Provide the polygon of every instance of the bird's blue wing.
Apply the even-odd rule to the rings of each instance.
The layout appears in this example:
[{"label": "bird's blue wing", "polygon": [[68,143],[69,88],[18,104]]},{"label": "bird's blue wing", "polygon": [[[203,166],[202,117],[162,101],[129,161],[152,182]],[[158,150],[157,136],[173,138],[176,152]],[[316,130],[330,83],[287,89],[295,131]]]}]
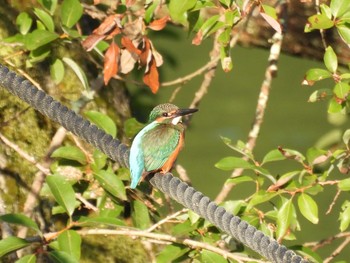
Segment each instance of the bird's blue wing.
[{"label": "bird's blue wing", "polygon": [[145,170],[144,157],[144,155],[142,147],[142,138],[145,133],[156,126],[158,124],[155,122],[153,122],[143,128],[136,136],[134,139],[130,149],[129,162],[131,177],[131,184],[130,186],[133,190],[137,186],[142,176],[142,174]]},{"label": "bird's blue wing", "polygon": [[152,129],[152,131],[146,132],[143,136],[141,144],[144,158],[144,163],[145,171],[153,171],[162,168],[165,163],[177,147],[181,136],[181,132],[172,125],[159,124]]}]

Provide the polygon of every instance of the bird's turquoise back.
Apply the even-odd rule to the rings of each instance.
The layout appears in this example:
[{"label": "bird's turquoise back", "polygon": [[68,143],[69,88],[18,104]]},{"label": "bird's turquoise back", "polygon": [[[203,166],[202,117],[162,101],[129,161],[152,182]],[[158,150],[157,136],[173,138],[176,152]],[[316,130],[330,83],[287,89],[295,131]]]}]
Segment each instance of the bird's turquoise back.
[{"label": "bird's turquoise back", "polygon": [[142,137],[145,133],[153,128],[157,125],[157,122],[152,122],[143,128],[135,137],[131,146],[130,151],[129,161],[131,177],[131,184],[130,186],[133,190],[137,185],[141,178],[142,174],[144,171],[144,158],[143,151],[141,146],[142,142]]}]

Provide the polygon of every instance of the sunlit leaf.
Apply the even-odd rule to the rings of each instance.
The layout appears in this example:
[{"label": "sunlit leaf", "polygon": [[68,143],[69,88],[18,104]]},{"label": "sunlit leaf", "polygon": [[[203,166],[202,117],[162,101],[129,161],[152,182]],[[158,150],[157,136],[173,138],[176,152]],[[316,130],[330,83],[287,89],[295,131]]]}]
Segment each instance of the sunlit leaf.
[{"label": "sunlit leaf", "polygon": [[241,158],[230,156],[232,157],[225,157],[215,164],[215,167],[222,170],[232,170],[237,168],[250,169],[254,168],[255,166],[251,164],[247,161]]},{"label": "sunlit leaf", "polygon": [[350,178],[348,178],[346,179],[340,180],[338,184],[339,189],[343,191],[350,191]]},{"label": "sunlit leaf", "polygon": [[339,82],[334,86],[333,90],[334,94],[338,97],[336,98],[345,99],[346,99],[349,93],[350,89],[350,85],[348,83],[344,82]]},{"label": "sunlit leaf", "polygon": [[329,113],[337,113],[341,112],[342,108],[343,108],[341,104],[341,103],[338,102],[335,98],[331,98],[329,101],[328,110]]},{"label": "sunlit leaf", "polygon": [[232,184],[236,185],[244,182],[250,182],[254,181],[253,178],[252,178],[248,176],[240,176],[238,177],[230,178],[226,180],[225,184]]},{"label": "sunlit leaf", "polygon": [[46,177],[46,181],[56,201],[60,206],[64,208],[67,213],[71,216],[73,213],[75,209],[76,200],[75,199],[75,193],[72,186],[70,184],[63,176],[57,175],[50,175]]},{"label": "sunlit leaf", "polygon": [[330,28],[334,26],[334,22],[324,14],[317,14],[308,18],[308,23],[305,29],[305,32],[309,32],[310,30],[319,29],[326,29]]},{"label": "sunlit leaf", "polygon": [[247,211],[251,210],[250,209],[258,204],[266,202],[270,200],[276,196],[278,194],[275,192],[266,192],[265,190],[261,190],[253,194],[252,198],[251,198],[247,207]]},{"label": "sunlit leaf", "polygon": [[328,98],[333,95],[333,94],[332,90],[328,89],[321,89],[314,91],[310,96],[308,102],[316,102]]},{"label": "sunlit leaf", "polygon": [[51,15],[50,15],[43,10],[38,8],[34,8],[34,12],[36,16],[40,19],[45,26],[48,31],[53,32],[55,28],[53,19],[52,19]]},{"label": "sunlit leaf", "polygon": [[314,82],[319,81],[323,79],[329,78],[333,75],[328,71],[323,69],[316,68],[314,68],[309,70],[306,72],[305,81],[301,84],[313,86]]},{"label": "sunlit leaf", "polygon": [[318,206],[316,202],[314,201],[312,197],[304,193],[301,193],[298,198],[298,203],[299,209],[302,215],[307,219],[314,224],[317,224],[319,220],[318,215]]},{"label": "sunlit leaf", "polygon": [[17,16],[16,20],[16,24],[19,28],[19,30],[22,35],[26,35],[29,31],[32,25],[32,18],[26,12],[22,12]]},{"label": "sunlit leaf", "polygon": [[343,204],[341,208],[343,210],[340,213],[339,217],[340,223],[340,231],[344,231],[349,227],[350,221],[350,202],[346,200]]},{"label": "sunlit leaf", "polygon": [[344,143],[344,144],[348,145],[350,140],[350,129],[347,129],[344,133],[342,137],[342,139]]},{"label": "sunlit leaf", "polygon": [[194,7],[197,1],[198,0],[185,0],[181,1],[175,0],[171,0],[168,5],[169,13],[171,17],[171,19],[175,22],[185,23],[186,19],[185,20],[187,11]]},{"label": "sunlit leaf", "polygon": [[117,133],[117,128],[113,120],[108,116],[97,111],[89,111],[84,113],[85,115],[90,121],[103,130],[107,133],[111,135],[115,138]]},{"label": "sunlit leaf", "polygon": [[348,1],[344,0],[334,0],[330,1],[330,8],[333,16],[337,18],[342,16],[344,13],[349,12],[350,12],[350,6]]},{"label": "sunlit leaf", "polygon": [[32,219],[28,217],[23,214],[5,214],[0,216],[0,221],[3,221],[8,223],[21,225],[32,229],[38,232],[40,232],[40,230],[38,226]]},{"label": "sunlit leaf", "polygon": [[65,72],[64,66],[62,60],[61,60],[57,58],[53,62],[50,66],[50,74],[52,79],[54,80],[55,84],[58,84],[63,80]]},{"label": "sunlit leaf", "polygon": [[344,24],[341,24],[337,25],[337,30],[339,34],[345,43],[349,46],[350,44],[350,29],[349,25]]},{"label": "sunlit leaf", "polygon": [[108,192],[119,199],[126,200],[126,194],[125,187],[123,183],[112,171],[106,170],[102,170],[94,172],[94,176],[98,181],[103,188]]},{"label": "sunlit leaf", "polygon": [[60,251],[66,252],[68,254],[72,256],[76,259],[78,260],[80,259],[81,245],[81,241],[82,241],[80,236],[76,231],[72,230],[67,230],[60,234],[57,239],[59,245]]},{"label": "sunlit leaf", "polygon": [[334,73],[337,71],[338,63],[337,57],[334,51],[331,46],[328,46],[325,51],[324,58],[324,62],[326,67],[330,72]]},{"label": "sunlit leaf", "polygon": [[277,227],[276,231],[277,239],[278,240],[284,237],[289,227],[292,220],[293,213],[292,209],[293,211],[292,205],[293,207],[292,199],[286,200],[288,199],[283,199],[283,203],[281,207],[278,212],[277,223]]},{"label": "sunlit leaf", "polygon": [[79,0],[63,0],[63,2],[61,8],[61,16],[62,24],[70,28],[76,24],[79,20],[81,17],[83,13],[83,8]]},{"label": "sunlit leaf", "polygon": [[12,236],[0,240],[0,258],[9,253],[17,250],[27,246],[31,244],[31,243],[21,238],[20,238]]},{"label": "sunlit leaf", "polygon": [[37,29],[30,33],[28,33],[25,39],[25,45],[28,50],[33,50],[45,45],[55,40],[59,37],[56,33],[45,30],[43,30]]},{"label": "sunlit leaf", "polygon": [[82,150],[75,146],[62,146],[58,148],[51,154],[51,157],[67,159],[68,160],[73,160],[78,162],[83,165],[87,164],[87,158],[83,152],[82,151]]}]

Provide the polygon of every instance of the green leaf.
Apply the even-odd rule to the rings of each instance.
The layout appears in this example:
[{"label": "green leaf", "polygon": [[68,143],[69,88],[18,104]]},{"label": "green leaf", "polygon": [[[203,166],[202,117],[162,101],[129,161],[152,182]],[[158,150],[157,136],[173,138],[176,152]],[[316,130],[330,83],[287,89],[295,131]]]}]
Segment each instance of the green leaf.
[{"label": "green leaf", "polygon": [[250,209],[258,204],[266,202],[270,200],[276,196],[278,194],[275,192],[266,192],[265,190],[261,190],[253,194],[252,198],[250,200],[246,210],[249,211]]},{"label": "green leaf", "polygon": [[83,165],[85,165],[87,164],[87,160],[85,155],[78,147],[74,146],[64,146],[57,148],[51,155],[51,157],[60,158],[76,161]]},{"label": "green leaf", "polygon": [[143,124],[139,122],[134,118],[129,118],[131,119],[127,119],[124,124],[124,131],[126,135],[126,136],[130,138],[135,136],[144,126]]},{"label": "green leaf", "polygon": [[346,44],[350,45],[350,27],[346,24],[340,24],[338,25],[337,26],[337,30],[339,34],[343,40]]},{"label": "green leaf", "polygon": [[4,239],[0,240],[0,258],[9,253],[17,250],[27,246],[31,244],[31,243],[23,239],[17,237],[11,236]]},{"label": "green leaf", "polygon": [[111,217],[99,216],[97,217],[82,217],[79,219],[79,223],[89,226],[98,226],[102,225],[115,226],[125,226],[125,222],[124,221],[114,217]]},{"label": "green leaf", "polygon": [[79,263],[79,260],[78,260],[74,257],[63,251],[52,251],[48,253],[50,259],[55,263]]},{"label": "green leaf", "polygon": [[350,11],[350,6],[348,1],[346,0],[333,0],[331,1],[330,2],[330,8],[333,16],[337,18],[342,16],[345,13]]},{"label": "green leaf", "polygon": [[262,162],[262,165],[268,163],[268,162],[272,162],[276,161],[285,160],[286,158],[281,152],[281,151],[277,149],[273,149],[275,150],[272,150],[265,155]]},{"label": "green leaf", "polygon": [[107,133],[111,135],[112,135],[113,138],[115,138],[117,133],[117,128],[115,124],[112,119],[108,116],[97,111],[87,111],[89,112],[85,112],[85,115],[90,121],[103,130]]},{"label": "green leaf", "polygon": [[[202,34],[203,38],[204,38],[209,35],[216,29],[216,30],[224,26],[224,24],[223,22],[219,22],[220,15],[215,15],[211,17],[204,22],[200,29],[202,32]],[[219,27],[217,26],[218,24],[219,26]]]},{"label": "green leaf", "polygon": [[61,14],[62,24],[68,27],[69,28],[73,27],[79,20],[81,17],[83,13],[83,8],[79,0],[64,0],[62,4],[61,10]]},{"label": "green leaf", "polygon": [[350,129],[347,129],[344,133],[342,137],[342,139],[345,145],[348,145],[350,140]]},{"label": "green leaf", "polygon": [[325,51],[324,58],[324,62],[326,67],[330,72],[334,73],[337,71],[338,63],[337,57],[334,51],[331,46],[328,46]]},{"label": "green leaf", "polygon": [[170,244],[172,245],[168,245],[164,248],[161,251],[158,255],[156,261],[157,263],[161,263],[176,262],[175,260],[179,258],[185,254],[190,250],[188,247],[182,245],[176,244]]},{"label": "green leaf", "polygon": [[[350,222],[350,202],[346,200],[342,205],[341,210],[342,208],[342,213],[341,211],[339,217],[340,223],[340,229],[342,232],[346,230],[349,226]],[[1,252],[1,248],[0,250]]]},{"label": "green leaf", "polygon": [[48,31],[53,32],[54,32],[55,26],[54,27],[54,22],[51,16],[43,10],[38,8],[34,8],[34,13],[41,21],[45,26]]},{"label": "green leaf", "polygon": [[60,251],[66,252],[68,254],[78,260],[80,259],[81,247],[81,238],[79,234],[76,231],[72,230],[67,230],[60,234],[57,239],[59,245]]},{"label": "green leaf", "polygon": [[38,0],[39,3],[47,10],[48,10],[51,15],[53,15],[56,9],[57,5],[57,0]]},{"label": "green leaf", "polygon": [[348,178],[346,179],[340,180],[338,184],[339,189],[342,191],[350,191],[350,178]]},{"label": "green leaf", "polygon": [[330,28],[334,26],[334,22],[329,18],[328,18],[326,14],[317,14],[308,18],[308,23],[305,29],[305,32],[310,32],[311,30],[318,29],[326,29]]},{"label": "green leaf", "polygon": [[190,222],[192,223],[190,224],[194,224],[198,222],[198,221],[201,217],[196,213],[190,210],[188,212]]},{"label": "green leaf", "polygon": [[31,255],[26,255],[22,257],[16,261],[14,262],[17,263],[36,263],[37,261],[36,255],[34,254],[29,254]]},{"label": "green leaf", "polygon": [[63,80],[65,72],[64,66],[62,60],[61,60],[57,58],[53,62],[50,66],[50,74],[52,79],[54,80],[55,84],[58,84]]},{"label": "green leaf", "polygon": [[232,170],[238,168],[248,169],[252,169],[256,167],[247,161],[241,158],[235,157],[225,157],[215,164],[215,167],[222,170]]},{"label": "green leaf", "polygon": [[350,85],[348,83],[342,82],[338,82],[333,89],[334,94],[338,97],[336,98],[345,99],[346,99],[349,93],[350,89]]},{"label": "green leaf", "polygon": [[304,79],[306,80],[302,83],[311,86],[317,81],[332,77],[332,75],[329,71],[322,69],[316,68],[314,68],[307,71]]},{"label": "green leaf", "polygon": [[246,206],[246,203],[244,201],[240,200],[232,201],[231,199],[230,201],[226,201],[221,204],[221,206],[225,208],[226,210],[234,215],[237,215],[240,211],[242,207]]},{"label": "green leaf", "polygon": [[308,102],[315,102],[326,99],[328,97],[332,96],[333,94],[332,90],[328,89],[321,89],[314,91],[310,96]]},{"label": "green leaf", "polygon": [[227,263],[228,261],[222,256],[214,252],[207,250],[203,249],[201,253],[201,262],[206,263]]},{"label": "green leaf", "polygon": [[[303,257],[308,259],[310,263],[311,262],[318,263],[322,263],[323,261],[321,257],[314,251],[313,251],[312,247],[305,247],[298,245],[293,245],[295,246],[291,246],[288,248],[296,252]],[[336,262],[339,263],[341,262]]]},{"label": "green leaf", "polygon": [[64,208],[67,213],[68,213],[70,217],[73,213],[75,209],[75,193],[72,186],[69,183],[63,176],[57,175],[50,175],[46,177],[46,181],[56,201],[60,206]]},{"label": "green leaf", "polygon": [[277,223],[277,231],[276,229],[277,240],[278,240],[284,237],[289,227],[292,220],[293,214],[293,208],[292,199],[287,200],[283,199],[283,203],[281,207],[278,212]]},{"label": "green leaf", "polygon": [[192,9],[195,5],[197,1],[198,0],[181,0],[183,1],[175,0],[170,0],[169,4],[168,5],[169,13],[171,17],[172,21],[177,22],[184,24],[186,20],[186,14],[188,10]]},{"label": "green leaf", "polygon": [[318,208],[317,204],[312,198],[312,197],[304,193],[303,193],[299,195],[298,199],[298,203],[299,209],[302,215],[307,219],[314,224],[317,224],[319,220],[318,215]]},{"label": "green leaf", "polygon": [[[29,58],[30,56],[29,62],[32,63],[37,63],[43,61],[50,55],[51,51],[50,47],[47,45],[39,47],[38,48],[31,51],[30,50]],[[28,63],[28,60],[27,61]]]},{"label": "green leaf", "polygon": [[93,155],[93,159],[92,168],[96,171],[100,170],[106,166],[107,160],[107,156],[99,150],[95,149]]},{"label": "green leaf", "polygon": [[240,176],[238,177],[230,178],[226,180],[225,184],[232,184],[236,185],[244,182],[254,182],[254,181],[251,177],[247,176]]},{"label": "green leaf", "polygon": [[29,31],[32,25],[33,20],[32,19],[26,12],[22,12],[17,16],[16,20],[16,24],[19,28],[19,32],[23,35],[26,35]]},{"label": "green leaf", "polygon": [[341,112],[341,111],[343,107],[340,102],[339,104],[338,102],[335,98],[331,98],[329,102],[328,109],[328,113],[337,113]]},{"label": "green leaf", "polygon": [[141,229],[145,229],[149,227],[151,222],[149,212],[147,206],[142,202],[138,200],[134,200],[132,203],[133,210],[132,217],[134,224],[137,228]]},{"label": "green leaf", "polygon": [[120,199],[125,200],[127,199],[126,194],[125,187],[123,183],[112,171],[107,170],[101,170],[94,172],[94,176],[98,181],[100,184],[107,192]]},{"label": "green leaf", "polygon": [[56,33],[45,30],[43,30],[37,29],[30,33],[28,33],[25,39],[25,45],[28,50],[33,50],[45,45],[55,40],[59,37]]},{"label": "green leaf", "polygon": [[89,88],[89,84],[86,76],[84,72],[81,68],[76,62],[71,59],[67,57],[64,57],[62,60],[73,70],[81,82],[85,90],[88,90]]},{"label": "green leaf", "polygon": [[0,216],[0,221],[3,221],[9,223],[16,224],[20,225],[25,226],[34,230],[38,232],[40,232],[40,230],[37,224],[30,218],[22,214],[17,214],[13,213],[15,214],[5,214]]}]

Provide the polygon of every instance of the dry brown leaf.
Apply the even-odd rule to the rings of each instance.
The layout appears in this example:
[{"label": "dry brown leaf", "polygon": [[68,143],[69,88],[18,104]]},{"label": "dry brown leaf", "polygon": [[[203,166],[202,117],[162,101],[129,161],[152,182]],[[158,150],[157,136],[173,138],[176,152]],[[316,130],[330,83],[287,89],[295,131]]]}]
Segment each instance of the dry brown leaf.
[{"label": "dry brown leaf", "polygon": [[105,54],[104,59],[104,81],[105,85],[107,85],[109,81],[113,76],[117,74],[118,70],[118,65],[120,53],[120,49],[119,49],[118,45],[113,42],[112,42]]},{"label": "dry brown leaf", "polygon": [[156,66],[159,67],[163,64],[163,60],[162,56],[155,48],[151,40],[149,40],[151,47],[152,53],[156,63]]},{"label": "dry brown leaf", "polygon": [[[141,51],[141,54],[139,55],[140,59],[140,64],[141,66],[145,66],[147,67],[151,60],[152,56],[150,49],[151,45],[149,39],[146,37],[143,38],[144,45]],[[146,71],[148,71],[147,69]]]},{"label": "dry brown leaf", "polygon": [[121,44],[129,51],[132,53],[137,53],[135,54],[140,55],[141,53],[141,51],[135,47],[133,43],[128,37],[124,36],[123,36],[121,40]]},{"label": "dry brown leaf", "polygon": [[166,25],[169,18],[170,17],[166,16],[162,18],[157,20],[152,21],[148,26],[148,28],[153,29],[151,30],[159,31],[163,29]]},{"label": "dry brown leaf", "polygon": [[145,72],[143,79],[144,83],[148,86],[149,86],[153,94],[157,93],[157,92],[159,88],[159,76],[155,61],[153,57],[152,58],[149,64],[149,70]]},{"label": "dry brown leaf", "polygon": [[138,60],[138,55],[134,54],[136,53],[130,53],[127,49],[123,49],[121,50],[120,63],[120,73],[124,74],[128,74],[134,68],[136,63]]},{"label": "dry brown leaf", "polygon": [[106,35],[112,32],[119,24],[120,23],[118,15],[110,15],[101,23],[99,27],[94,30],[93,33],[100,35]]},{"label": "dry brown leaf", "polygon": [[82,41],[82,45],[84,49],[88,50],[86,51],[91,51],[99,42],[105,38],[105,36],[103,35],[91,34],[93,35],[89,35],[86,39]]}]

